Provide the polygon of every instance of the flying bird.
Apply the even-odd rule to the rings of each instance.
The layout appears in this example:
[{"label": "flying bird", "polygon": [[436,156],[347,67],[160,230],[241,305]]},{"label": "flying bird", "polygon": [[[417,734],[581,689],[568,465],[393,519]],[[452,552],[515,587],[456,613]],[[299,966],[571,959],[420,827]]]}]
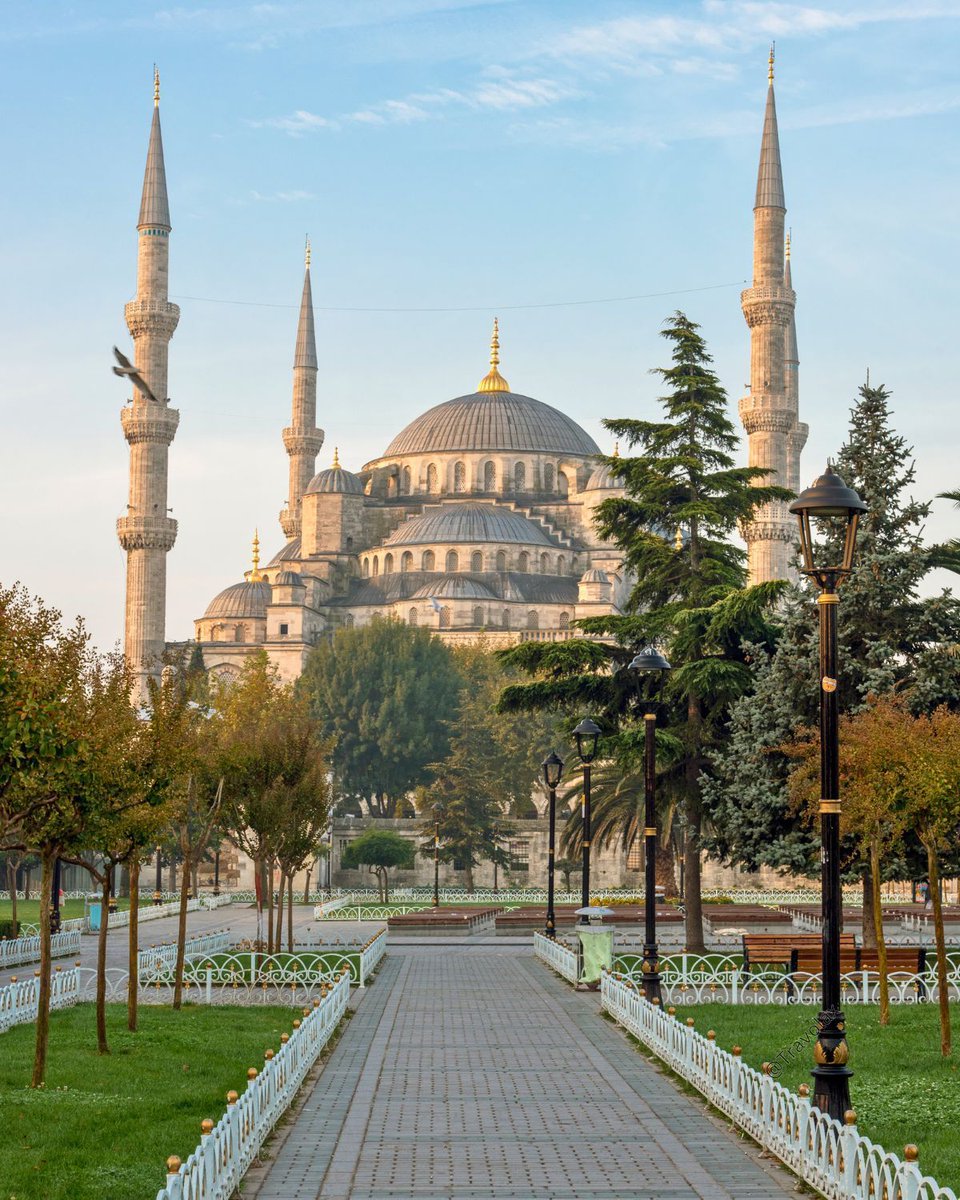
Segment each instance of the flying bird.
[{"label": "flying bird", "polygon": [[114,374],[121,377],[128,377],[135,386],[147,400],[157,403],[157,399],[136,368],[115,345],[113,351],[118,364],[112,368]]}]

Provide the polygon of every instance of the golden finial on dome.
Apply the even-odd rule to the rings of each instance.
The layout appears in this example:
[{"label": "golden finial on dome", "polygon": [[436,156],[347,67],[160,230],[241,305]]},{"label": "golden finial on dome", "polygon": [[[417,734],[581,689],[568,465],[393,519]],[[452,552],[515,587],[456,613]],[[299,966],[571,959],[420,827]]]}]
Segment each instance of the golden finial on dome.
[{"label": "golden finial on dome", "polygon": [[160,95],[160,77],[158,67],[154,63],[154,97],[155,107],[159,107]]},{"label": "golden finial on dome", "polygon": [[675,544],[675,550],[679,553],[683,548],[683,538],[682,529],[679,525],[676,530],[674,546]]},{"label": "golden finial on dome", "polygon": [[255,530],[252,546],[252,568],[249,575],[249,582],[260,582],[264,581],[266,577],[259,569],[260,555],[258,529]]},{"label": "golden finial on dome", "polygon": [[335,446],[332,464],[332,469],[340,469],[341,465],[339,460],[338,451],[338,447]]},{"label": "golden finial on dome", "polygon": [[616,458],[620,457],[619,445],[619,441],[616,441],[612,457]]},{"label": "golden finial on dome", "polygon": [[768,81],[771,86],[774,80],[775,42],[772,42],[770,49],[768,63]]},{"label": "golden finial on dome", "polygon": [[309,269],[311,265],[311,245],[309,235],[306,235],[305,244],[305,265],[306,269]]},{"label": "golden finial on dome", "polygon": [[487,375],[482,379],[478,387],[478,392],[509,392],[509,385],[499,371],[499,331],[498,320],[495,316],[491,341],[490,364],[491,368]]}]

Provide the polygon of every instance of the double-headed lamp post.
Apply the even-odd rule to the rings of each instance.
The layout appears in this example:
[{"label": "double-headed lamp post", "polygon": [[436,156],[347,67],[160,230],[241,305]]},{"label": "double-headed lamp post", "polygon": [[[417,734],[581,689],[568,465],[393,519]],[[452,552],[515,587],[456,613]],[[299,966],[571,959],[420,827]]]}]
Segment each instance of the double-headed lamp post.
[{"label": "double-headed lamp post", "polygon": [[642,697],[644,705],[644,826],[643,830],[645,858],[645,926],[642,966],[642,983],[645,997],[650,1003],[662,1004],[659,970],[659,960],[656,929],[656,863],[657,837],[655,803],[655,775],[656,757],[655,742],[656,708],[655,698],[671,665],[653,646],[648,646],[633,658],[628,669],[637,676],[638,688],[648,676],[655,681],[648,697]]},{"label": "double-headed lamp post", "polygon": [[[590,718],[583,718],[573,731],[573,738],[583,771],[582,833],[582,891],[581,908],[585,911],[589,907],[590,875],[591,815],[591,765],[596,755],[598,739],[601,731],[598,725]],[[580,916],[579,924],[586,925],[590,922],[584,911]]]},{"label": "double-headed lamp post", "polygon": [[[839,583],[851,571],[859,516],[868,509],[861,497],[838,476],[828,462],[826,471],[790,505],[790,511],[798,516],[803,570],[819,587],[821,797],[820,801],[822,914],[823,939],[822,958],[822,1010],[818,1017],[818,1037],[814,1047],[814,1106],[841,1122],[850,1106],[848,1056],[845,1019],[841,1010],[840,943],[842,904],[839,853],[839,827],[840,821],[836,611]],[[841,563],[831,566],[819,566],[815,562],[811,518],[844,523],[844,539]]]},{"label": "double-headed lamp post", "polygon": [[547,890],[547,906],[545,935],[550,938],[555,938],[554,884],[555,886],[555,831],[556,809],[556,791],[562,777],[564,762],[555,752],[551,752],[542,763],[543,779],[549,793],[548,879]]}]

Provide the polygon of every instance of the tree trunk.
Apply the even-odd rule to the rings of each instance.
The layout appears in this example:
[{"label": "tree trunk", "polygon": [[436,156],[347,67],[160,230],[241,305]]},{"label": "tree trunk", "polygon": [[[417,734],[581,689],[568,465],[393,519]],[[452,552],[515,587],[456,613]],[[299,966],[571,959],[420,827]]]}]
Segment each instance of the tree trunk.
[{"label": "tree trunk", "polygon": [[274,925],[273,882],[274,870],[272,858],[269,863],[265,862],[267,927],[267,953],[272,954],[274,950]]},{"label": "tree trunk", "polygon": [[693,953],[707,953],[704,941],[701,893],[701,877],[700,808],[698,799],[688,798],[685,803],[686,824],[684,842],[684,879],[685,931],[686,949]]},{"label": "tree trunk", "polygon": [[464,874],[465,889],[468,893],[472,893],[474,890],[474,880],[473,867],[472,863],[468,861]]},{"label": "tree trunk", "polygon": [[193,898],[199,896],[199,862],[193,864],[191,877]]},{"label": "tree trunk", "polygon": [[[878,957],[879,985],[879,997],[880,1003],[879,1022],[881,1026],[889,1025],[889,982],[887,976],[887,956],[883,928],[880,894],[880,885],[881,869],[879,840],[875,837],[871,840],[870,853],[871,906],[873,922],[874,943]],[[866,915],[866,902],[863,910]]]},{"label": "tree trunk", "polygon": [[[864,948],[877,949],[876,919],[874,914],[875,896],[879,897],[879,886],[875,889],[873,879],[874,871],[872,867],[867,867],[862,874],[862,944]],[[873,859],[873,847],[871,846],[870,854],[871,864]]]},{"label": "tree trunk", "polygon": [[656,883],[658,887],[662,887],[667,898],[675,898],[679,895],[679,891],[676,879],[675,856],[671,839],[662,835],[657,839],[656,859]]},{"label": "tree trunk", "polygon": [[294,951],[293,903],[294,877],[292,873],[288,878],[287,903],[287,928],[288,950],[292,955]]},{"label": "tree trunk", "polygon": [[175,970],[173,1009],[177,1011],[181,1010],[182,1000],[184,967],[185,959],[185,946],[187,927],[187,909],[189,896],[190,868],[189,856],[185,856],[182,866],[181,873],[180,899]]},{"label": "tree trunk", "polygon": [[135,852],[129,867],[130,909],[130,919],[128,929],[128,977],[127,1022],[129,1031],[136,1031],[138,1020],[138,990],[139,986],[138,965],[138,933],[140,861]]},{"label": "tree trunk", "polygon": [[931,842],[926,844],[928,863],[928,879],[932,898],[937,958],[937,979],[941,1041],[941,1053],[943,1057],[950,1057],[952,1050],[952,1042],[947,975],[948,966],[944,932],[942,904],[940,889],[939,867],[935,843]]},{"label": "tree trunk", "polygon": [[[35,1051],[31,1082],[32,1088],[40,1087],[44,1084],[49,1032],[51,985],[51,936],[49,907],[41,904],[39,921],[41,954],[38,1005],[35,1029]],[[41,859],[41,888],[49,892],[52,883],[56,853],[45,852]]]},{"label": "tree trunk", "polygon": [[16,879],[16,868],[8,856],[7,863],[8,891],[10,896],[11,904],[12,930],[13,936],[17,936],[18,926],[18,906]]},{"label": "tree trunk", "polygon": [[104,874],[102,885],[101,910],[101,920],[98,940],[97,955],[96,1010],[97,1044],[98,1054],[105,1055],[110,1053],[107,1037],[106,1024],[106,963],[107,937],[109,925],[109,903],[111,891],[111,872],[108,868]]},{"label": "tree trunk", "polygon": [[23,872],[23,876],[24,884],[23,888],[25,901],[29,901],[31,898],[31,878],[32,868],[26,867]]},{"label": "tree trunk", "polygon": [[275,953],[279,953],[282,948],[282,940],[286,875],[281,867],[277,896],[275,933],[274,940]]},{"label": "tree trunk", "polygon": [[303,905],[309,905],[311,874],[311,869],[308,865],[305,869],[305,879]]}]

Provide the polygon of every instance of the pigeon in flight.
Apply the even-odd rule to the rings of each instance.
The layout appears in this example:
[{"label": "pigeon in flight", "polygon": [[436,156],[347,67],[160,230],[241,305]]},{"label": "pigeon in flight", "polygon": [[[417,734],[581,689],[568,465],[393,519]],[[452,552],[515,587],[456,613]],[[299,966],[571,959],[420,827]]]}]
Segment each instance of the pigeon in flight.
[{"label": "pigeon in flight", "polygon": [[157,403],[157,399],[138,371],[134,366],[118,348],[114,346],[113,351],[118,364],[112,368],[114,374],[121,377],[128,377],[135,386],[147,400]]}]

